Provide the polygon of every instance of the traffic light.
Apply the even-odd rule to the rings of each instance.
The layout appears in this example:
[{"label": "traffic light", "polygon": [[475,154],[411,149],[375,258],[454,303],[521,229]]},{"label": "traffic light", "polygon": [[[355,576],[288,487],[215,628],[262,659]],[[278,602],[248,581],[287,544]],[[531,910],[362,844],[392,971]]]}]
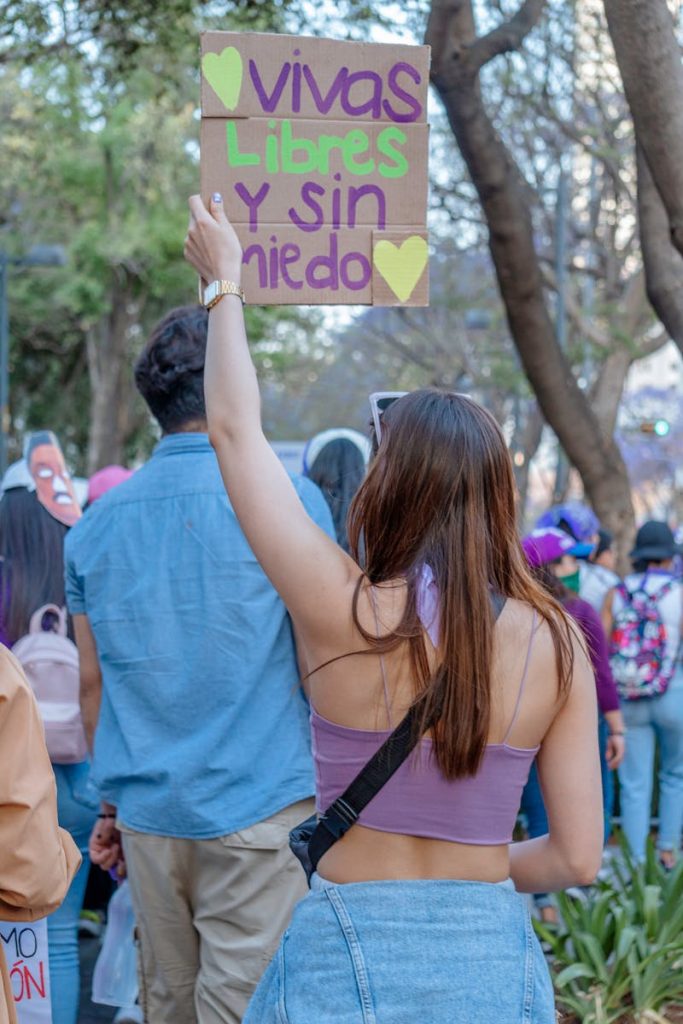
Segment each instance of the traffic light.
[{"label": "traffic light", "polygon": [[639,428],[640,432],[647,434],[653,434],[659,437],[666,437],[670,431],[670,423],[664,419],[653,420],[641,421]]}]

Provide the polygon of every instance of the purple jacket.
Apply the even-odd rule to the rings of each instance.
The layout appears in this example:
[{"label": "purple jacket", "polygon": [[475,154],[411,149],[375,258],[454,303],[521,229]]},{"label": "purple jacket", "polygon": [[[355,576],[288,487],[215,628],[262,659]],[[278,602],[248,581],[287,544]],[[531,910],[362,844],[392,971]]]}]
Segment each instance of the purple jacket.
[{"label": "purple jacket", "polygon": [[564,603],[565,609],[574,619],[580,628],[587,642],[588,650],[594,670],[598,703],[601,713],[619,709],[620,705],[619,697],[609,664],[607,641],[602,623],[598,614],[590,604],[578,597],[573,596]]}]

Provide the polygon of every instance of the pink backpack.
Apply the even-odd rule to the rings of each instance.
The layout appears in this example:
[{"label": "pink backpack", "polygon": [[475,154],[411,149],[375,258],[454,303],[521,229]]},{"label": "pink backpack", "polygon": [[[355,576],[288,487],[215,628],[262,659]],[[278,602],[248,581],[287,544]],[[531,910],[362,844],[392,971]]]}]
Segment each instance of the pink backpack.
[{"label": "pink backpack", "polygon": [[[65,764],[83,762],[87,756],[87,747],[79,703],[79,665],[77,648],[67,635],[66,609],[48,603],[32,615],[28,633],[14,644],[12,651],[24,670],[38,703],[45,730],[45,737],[49,756],[54,763]],[[45,630],[44,619],[48,614],[56,618],[56,623]]]}]

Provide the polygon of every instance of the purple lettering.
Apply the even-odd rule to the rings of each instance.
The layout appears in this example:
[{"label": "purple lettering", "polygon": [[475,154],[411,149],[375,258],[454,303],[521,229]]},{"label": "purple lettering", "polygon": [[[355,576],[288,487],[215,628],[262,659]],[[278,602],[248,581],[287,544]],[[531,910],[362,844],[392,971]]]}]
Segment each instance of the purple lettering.
[{"label": "purple lettering", "polygon": [[295,62],[293,66],[292,87],[292,109],[294,113],[299,113],[301,108],[301,80],[302,74],[300,62]]},{"label": "purple lettering", "polygon": [[278,259],[277,236],[273,235],[269,238],[272,243],[269,256],[270,275],[269,288],[277,288],[278,282]]},{"label": "purple lettering", "polygon": [[248,265],[252,257],[256,256],[258,264],[259,284],[260,288],[266,288],[268,284],[268,279],[267,260],[265,252],[262,246],[257,244],[252,244],[243,252],[243,265]]},{"label": "purple lettering", "polygon": [[[341,98],[341,104],[345,113],[350,116],[360,116],[372,112],[372,119],[379,119],[381,115],[382,89],[382,79],[377,73],[370,71],[358,71],[348,76],[344,93]],[[372,87],[372,93],[370,97],[359,104],[354,105],[351,101],[350,93],[354,85],[359,83],[370,83]]]},{"label": "purple lettering", "polygon": [[[352,252],[344,255],[341,261],[340,268],[340,275],[344,286],[350,290],[360,290],[366,287],[370,281],[372,276],[372,269],[369,261],[366,256],[358,252]],[[357,262],[361,269],[361,277],[355,280],[350,276],[349,267],[352,262]]]},{"label": "purple lettering", "polygon": [[293,290],[300,290],[303,286],[303,281],[292,279],[287,268],[290,263],[296,262],[300,259],[301,251],[299,246],[293,243],[285,243],[280,250],[280,272],[284,283]]},{"label": "purple lettering", "polygon": [[[306,267],[305,276],[307,284],[314,289],[328,289],[332,291],[337,291],[339,286],[338,259],[338,241],[336,233],[331,233],[330,238],[330,248],[329,255],[322,255],[314,257]],[[322,270],[322,275],[316,275],[317,270]]]},{"label": "purple lettering", "polygon": [[325,195],[325,188],[313,182],[305,182],[301,188],[301,198],[303,202],[315,215],[315,220],[312,222],[308,222],[302,219],[294,207],[291,207],[288,212],[290,219],[296,227],[305,232],[314,232],[319,230],[323,226],[324,218],[323,210],[320,204],[311,196],[316,195],[321,197]]},{"label": "purple lettering", "polygon": [[314,74],[309,66],[305,64],[303,66],[303,75],[308,85],[316,107],[319,113],[324,114],[328,114],[332,106],[338,95],[344,87],[349,74],[348,68],[342,67],[337,74],[324,99],[319,89]]},{"label": "purple lettering", "polygon": [[268,113],[274,112],[279,102],[291,69],[291,65],[288,61],[282,67],[272,92],[269,96],[264,87],[258,69],[254,60],[250,58],[249,65],[249,73],[260,103],[263,110]]},{"label": "purple lettering", "polygon": [[388,99],[383,100],[383,109],[394,122],[404,123],[417,121],[422,113],[422,107],[418,100],[405,91],[398,83],[398,76],[402,73],[406,74],[417,84],[421,84],[421,75],[413,66],[405,62],[398,62],[390,69],[387,79],[388,86],[396,98],[405,103],[411,110],[406,113],[400,113],[395,110]]},{"label": "purple lettering", "polygon": [[374,196],[377,202],[377,209],[376,226],[378,230],[386,230],[386,198],[383,189],[376,185],[366,184],[358,187],[354,186],[349,186],[348,200],[348,227],[353,229],[356,225],[356,211],[359,201],[365,196]]},{"label": "purple lettering", "polygon": [[270,184],[263,183],[256,195],[252,196],[244,183],[240,182],[234,185],[235,191],[239,197],[249,209],[249,229],[252,233],[257,231],[258,227],[258,209],[268,193],[270,189]]}]

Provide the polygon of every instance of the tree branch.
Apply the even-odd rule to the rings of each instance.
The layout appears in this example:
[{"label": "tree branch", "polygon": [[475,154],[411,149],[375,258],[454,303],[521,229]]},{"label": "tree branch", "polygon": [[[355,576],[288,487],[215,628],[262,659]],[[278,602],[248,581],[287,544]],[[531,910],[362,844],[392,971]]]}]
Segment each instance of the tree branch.
[{"label": "tree branch", "polygon": [[633,118],[636,135],[667,213],[671,238],[675,247],[683,254],[683,67],[672,14],[665,0],[603,0],[607,21],[626,95]]},{"label": "tree branch", "polygon": [[642,148],[637,146],[638,187],[638,207],[641,244],[645,270],[647,295],[652,307],[672,338],[683,353],[683,258],[672,243],[668,215],[653,178]]},{"label": "tree branch", "polygon": [[[579,304],[571,294],[565,294],[565,306],[568,316],[584,337],[600,348],[610,348],[613,343],[612,338],[607,334],[599,330],[584,314]],[[547,264],[541,264],[541,271],[544,284],[557,293],[557,278],[555,272]]]},{"label": "tree branch", "polygon": [[479,70],[497,56],[519,50],[526,37],[539,21],[544,9],[546,0],[525,0],[517,12],[508,20],[477,40],[469,49],[468,62],[471,70]]}]

